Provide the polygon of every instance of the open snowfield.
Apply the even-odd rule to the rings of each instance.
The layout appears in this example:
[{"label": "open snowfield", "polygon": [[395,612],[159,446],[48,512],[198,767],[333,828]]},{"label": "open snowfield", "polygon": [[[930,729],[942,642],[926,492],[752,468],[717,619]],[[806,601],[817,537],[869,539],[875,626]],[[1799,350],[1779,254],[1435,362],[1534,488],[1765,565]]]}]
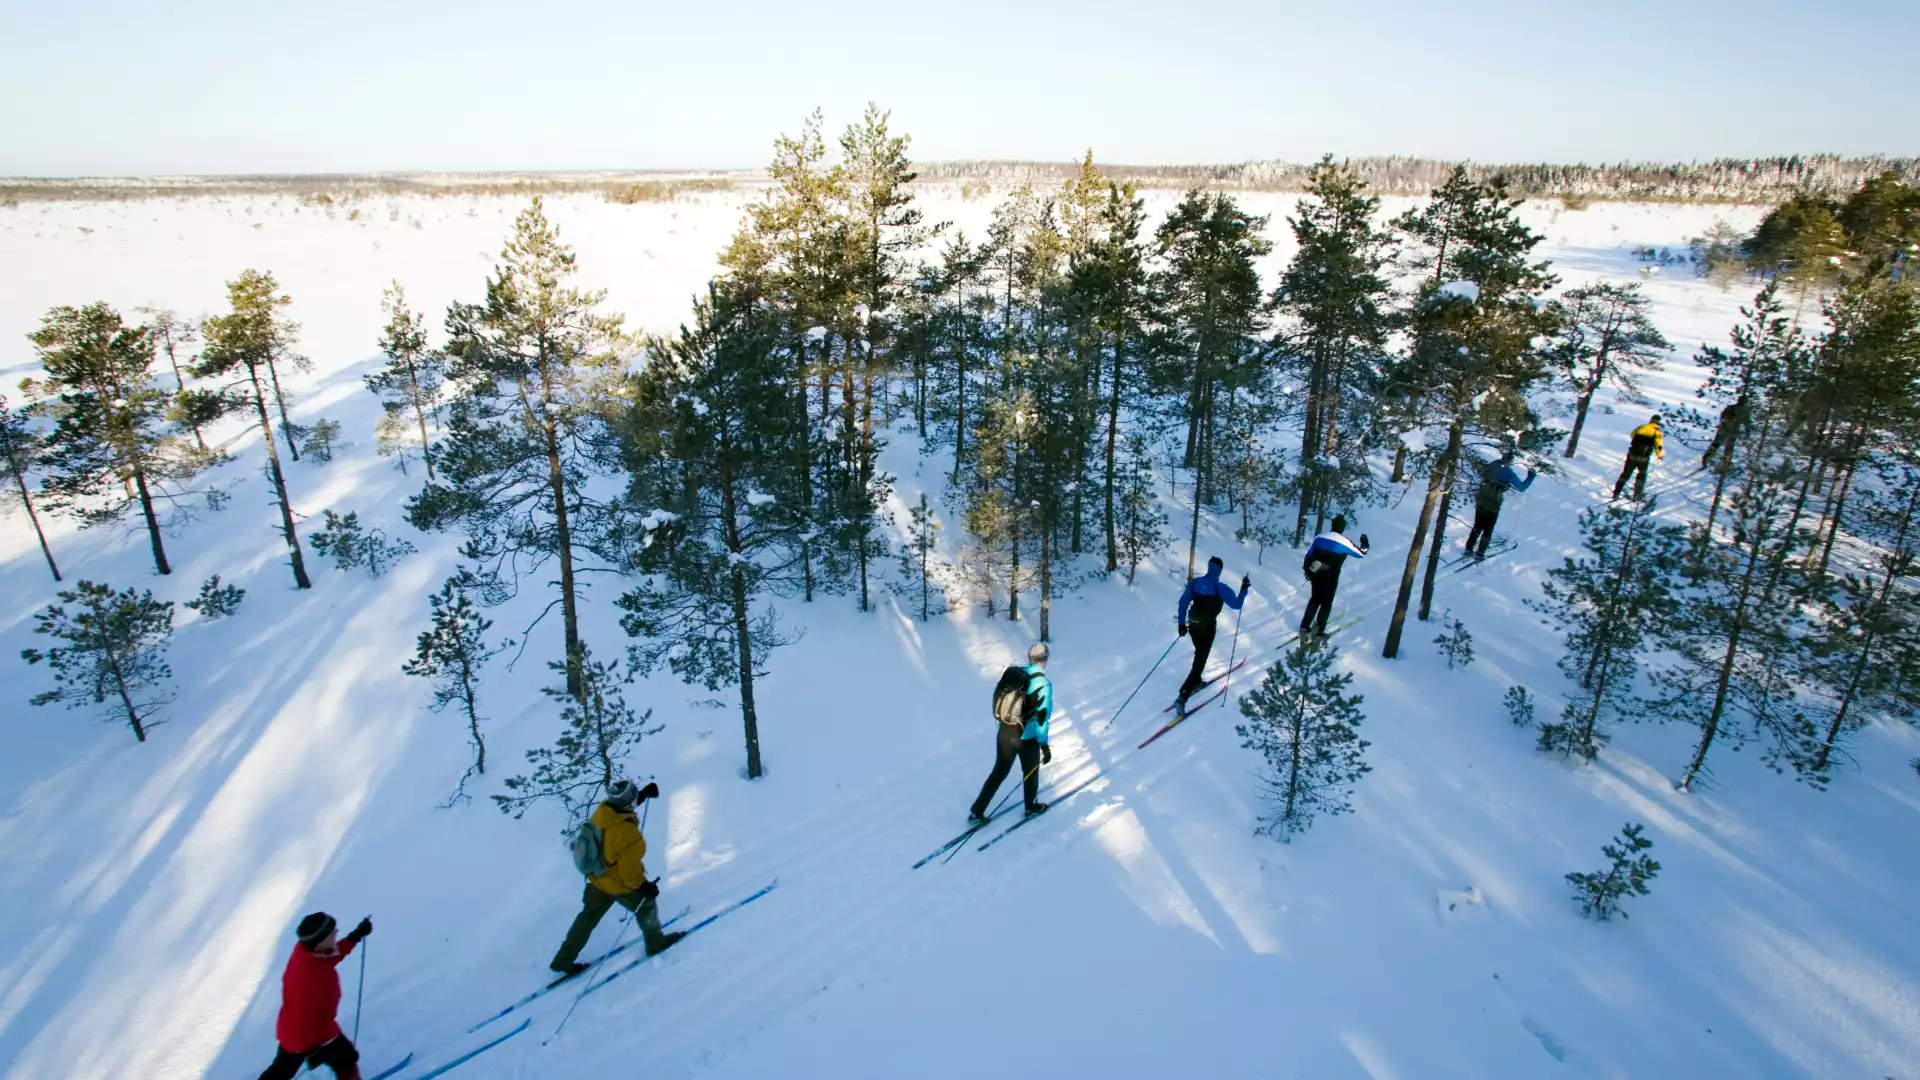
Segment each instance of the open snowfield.
[{"label": "open snowfield", "polygon": [[[1920,1079],[1920,784],[1909,767],[1920,733],[1882,723],[1860,737],[1857,767],[1819,793],[1722,746],[1707,790],[1674,791],[1694,730],[1626,725],[1592,768],[1543,758],[1499,705],[1516,682],[1559,712],[1558,641],[1522,603],[1577,542],[1576,514],[1605,495],[1641,406],[1596,412],[1567,471],[1509,499],[1498,529],[1518,550],[1441,581],[1437,602],[1471,627],[1479,660],[1452,672],[1430,642],[1439,624],[1410,624],[1400,661],[1378,657],[1420,495],[1357,515],[1374,557],[1347,565],[1336,613],[1361,616],[1339,642],[1367,714],[1370,764],[1350,816],[1324,819],[1287,846],[1256,835],[1256,757],[1233,734],[1238,708],[1212,708],[1140,751],[1186,666],[1183,642],[1116,724],[1108,720],[1171,638],[1185,539],[1128,587],[1099,579],[1054,603],[1055,784],[1099,781],[1003,843],[914,871],[908,865],[955,833],[991,759],[990,682],[1036,631],[974,610],[920,624],[889,601],[864,616],[845,595],[780,608],[807,636],[777,653],[759,691],[766,778],[745,782],[737,703],[660,674],[629,689],[666,727],[639,754],[666,794],[646,824],[664,914],[702,915],[778,879],[776,890],[583,1000],[556,1038],[573,993],[553,994],[472,1036],[466,1030],[537,985],[581,895],[551,810],[511,821],[484,799],[557,725],[544,664],[561,653],[558,623],[542,623],[511,673],[497,659],[484,686],[491,767],[466,805],[441,807],[467,762],[460,721],[425,711],[426,687],[400,672],[458,542],[407,527],[401,505],[420,483],[374,453],[376,402],[359,380],[376,365],[382,287],[397,279],[434,330],[449,300],[476,300],[521,201],[405,198],[329,209],[266,197],[0,207],[0,381],[9,390],[35,367],[25,336],[51,304],[169,305],[190,318],[224,309],[224,283],[247,267],[271,271],[291,297],[313,373],[296,378],[296,419],[338,418],[350,443],[332,462],[289,466],[296,511],[351,510],[421,549],[378,580],[310,556],[314,589],[292,590],[253,431],[228,421],[236,461],[211,474],[234,498],[169,538],[174,575],[155,578],[142,536],[49,523],[63,572],[183,602],[212,572],[249,590],[236,618],[206,625],[179,611],[171,658],[179,697],[147,744],[69,711],[26,705],[48,676],[16,659],[54,588],[23,516],[0,520],[0,1069],[7,1078],[251,1078],[271,1059],[281,969],[304,911],[373,916],[360,1040],[368,1077],[412,1052],[415,1078],[528,1018],[528,1029],[452,1073],[462,1077],[852,1077],[1751,1078]],[[547,202],[583,273],[635,327],[665,332],[683,319],[752,194],[744,191],[622,207],[581,195]],[[1679,248],[1719,217],[1750,229],[1757,208],[1542,203],[1526,211],[1565,287],[1600,278],[1640,280],[1637,245]],[[1202,550],[1253,576],[1231,702],[1256,680],[1305,603],[1297,551],[1239,549],[1229,521],[1203,522]],[[1679,359],[1649,384],[1662,403],[1692,397],[1694,348],[1723,340],[1749,290],[1724,293],[1671,267],[1645,284]],[[1583,921],[1561,875],[1601,866],[1600,847],[1627,821],[1645,821],[1663,870],[1625,922]],[[937,489],[943,459],[922,460],[904,424],[882,463],[897,476],[896,511]],[[623,650],[611,575],[590,574],[583,634],[603,659]],[[1682,518],[1698,450],[1673,437],[1649,485]],[[926,214],[981,238],[995,199],[923,190]],[[1273,216],[1267,286],[1292,252],[1284,218],[1297,196],[1251,193],[1243,202]],[[495,636],[518,635],[548,597],[535,587],[492,616]],[[587,955],[612,947],[621,921],[607,918]],[[1151,192],[1149,221],[1163,217],[1178,193]]]}]

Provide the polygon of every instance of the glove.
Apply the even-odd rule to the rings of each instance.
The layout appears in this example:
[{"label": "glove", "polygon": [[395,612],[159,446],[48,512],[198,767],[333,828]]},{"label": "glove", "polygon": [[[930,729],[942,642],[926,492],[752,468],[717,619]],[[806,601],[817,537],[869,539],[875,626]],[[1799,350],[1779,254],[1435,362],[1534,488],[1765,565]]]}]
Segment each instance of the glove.
[{"label": "glove", "polygon": [[347,936],[346,940],[350,942],[357,942],[369,936],[374,931],[370,918],[363,918]]},{"label": "glove", "polygon": [[1181,622],[1177,624],[1177,636],[1186,636],[1188,632],[1187,623]]},{"label": "glove", "polygon": [[1240,591],[1243,593],[1247,592],[1250,588],[1250,576],[1243,575]]},{"label": "glove", "polygon": [[641,789],[638,794],[638,800],[643,801],[650,799],[657,798],[660,794],[660,790],[656,782],[649,782],[646,786]]},{"label": "glove", "polygon": [[656,881],[644,880],[642,884],[637,890],[643,898],[650,899],[654,899],[658,897],[660,891]]},{"label": "glove", "polygon": [[1364,552],[1370,549],[1370,543],[1366,533],[1362,533],[1359,546],[1363,552]]},{"label": "glove", "polygon": [[1042,742],[1041,747],[1041,760],[1043,764],[1050,764],[1052,758],[1050,745]]}]

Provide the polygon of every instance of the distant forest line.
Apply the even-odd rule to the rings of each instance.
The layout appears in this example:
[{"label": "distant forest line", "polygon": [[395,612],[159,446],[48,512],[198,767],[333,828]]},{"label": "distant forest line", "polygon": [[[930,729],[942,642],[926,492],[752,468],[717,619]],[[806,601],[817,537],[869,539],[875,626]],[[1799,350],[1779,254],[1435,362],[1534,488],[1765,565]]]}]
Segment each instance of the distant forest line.
[{"label": "distant forest line", "polygon": [[[577,172],[312,174],[148,177],[0,178],[0,205],[50,201],[107,201],[247,195],[293,195],[309,201],[329,202],[403,196],[516,196],[589,193],[620,203],[670,201],[683,195],[714,192],[764,182],[762,171],[628,170]],[[1796,194],[1845,195],[1869,178],[1890,171],[1920,185],[1920,157],[1795,155],[1682,163],[1548,164],[1465,164],[1476,182],[1504,175],[1510,192],[1532,198],[1559,198],[1576,207],[1588,200],[1662,202],[1774,204]],[[1143,188],[1304,191],[1313,163],[1270,160],[1227,165],[1098,165],[1105,176]],[[967,160],[919,163],[919,182],[960,185],[970,196],[1027,184],[1050,188],[1077,173],[1079,163]],[[1348,159],[1371,192],[1392,195],[1424,195],[1445,182],[1457,162],[1428,158],[1389,156]]]}]

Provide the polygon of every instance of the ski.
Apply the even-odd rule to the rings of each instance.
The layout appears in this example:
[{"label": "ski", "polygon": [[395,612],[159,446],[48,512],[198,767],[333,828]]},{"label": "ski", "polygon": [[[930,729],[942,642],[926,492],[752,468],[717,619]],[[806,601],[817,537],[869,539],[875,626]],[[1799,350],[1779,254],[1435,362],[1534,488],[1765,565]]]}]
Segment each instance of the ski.
[{"label": "ski", "polygon": [[1464,556],[1443,568],[1450,573],[1458,573],[1482,564],[1488,560],[1512,551],[1516,545],[1510,545],[1506,547],[1497,546],[1486,555],[1481,557],[1469,556]]},{"label": "ski", "polygon": [[[774,890],[779,883],[777,878],[767,885],[742,899],[726,905],[690,926],[683,934],[689,935],[765,896]],[[652,959],[652,955],[644,955],[633,959],[608,973],[605,978],[583,990],[581,997],[603,989],[617,978]]]},{"label": "ski", "polygon": [[1026,815],[980,845],[976,850],[983,851],[997,843],[1024,825],[1039,818],[1059,805],[1069,800],[1082,790],[1105,775],[1098,772],[1070,788],[1049,805],[1048,810],[1037,814]]},{"label": "ski", "polygon": [[[1251,657],[1242,659],[1235,663],[1225,672],[1207,679],[1195,690],[1196,694],[1208,687],[1236,672],[1248,662]],[[1181,702],[1177,699],[1174,703],[1163,709],[1163,713],[1174,711]]]},{"label": "ski", "polygon": [[387,1080],[410,1065],[415,1055],[409,1053],[396,1064],[383,1071],[371,1076],[366,1080]]},{"label": "ski", "polygon": [[947,853],[958,848],[993,821],[1011,812],[1016,807],[1008,806],[994,813],[985,820],[971,825],[964,831],[946,842],[929,854],[912,864],[911,869],[918,869]]},{"label": "ski", "polygon": [[[468,1028],[465,1034],[471,1034],[492,1023],[524,1007],[574,978],[578,975],[560,977],[549,982],[543,988],[532,991],[501,1010]],[[632,946],[636,941],[628,939],[590,962],[588,971]],[[691,907],[687,907],[661,924],[663,929],[670,927],[691,913]]]},{"label": "ski", "polygon": [[[492,1039],[413,1079],[414,1080],[431,1080],[444,1074],[525,1031],[530,1026],[531,1018],[523,1018],[519,1024],[505,1033]],[[406,1066],[404,1060],[400,1066],[374,1077],[373,1080],[380,1080]]]},{"label": "ski", "polygon": [[1137,749],[1146,747],[1186,719],[1225,695],[1227,688],[1224,687],[1210,695],[1198,705],[1183,710],[1138,745]]},{"label": "ski", "polygon": [[[1351,615],[1343,618],[1333,624],[1322,636],[1328,637],[1357,625],[1362,620],[1360,615]],[[1283,648],[1296,642],[1301,637],[1301,631],[1297,631],[1282,640],[1278,647]]]}]

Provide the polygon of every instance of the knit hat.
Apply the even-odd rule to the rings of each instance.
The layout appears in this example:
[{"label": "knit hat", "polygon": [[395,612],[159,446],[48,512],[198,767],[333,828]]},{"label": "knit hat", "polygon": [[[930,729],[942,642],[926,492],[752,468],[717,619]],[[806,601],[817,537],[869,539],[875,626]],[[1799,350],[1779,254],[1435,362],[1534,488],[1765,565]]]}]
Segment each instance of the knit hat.
[{"label": "knit hat", "polygon": [[625,810],[633,806],[638,797],[638,787],[630,780],[621,778],[609,786],[606,803],[616,809]]},{"label": "knit hat", "polygon": [[1213,556],[1208,559],[1208,567],[1217,566],[1224,566],[1223,560],[1217,556]]},{"label": "knit hat", "polygon": [[299,941],[310,946],[317,945],[335,930],[337,923],[332,916],[324,912],[314,912],[304,917],[297,926],[297,936]]},{"label": "knit hat", "polygon": [[1049,648],[1045,642],[1035,642],[1028,651],[1029,662],[1043,664],[1049,659]]},{"label": "knit hat", "polygon": [[1344,533],[1347,523],[1344,515],[1336,515],[1331,521],[1332,530],[1337,533]]}]

